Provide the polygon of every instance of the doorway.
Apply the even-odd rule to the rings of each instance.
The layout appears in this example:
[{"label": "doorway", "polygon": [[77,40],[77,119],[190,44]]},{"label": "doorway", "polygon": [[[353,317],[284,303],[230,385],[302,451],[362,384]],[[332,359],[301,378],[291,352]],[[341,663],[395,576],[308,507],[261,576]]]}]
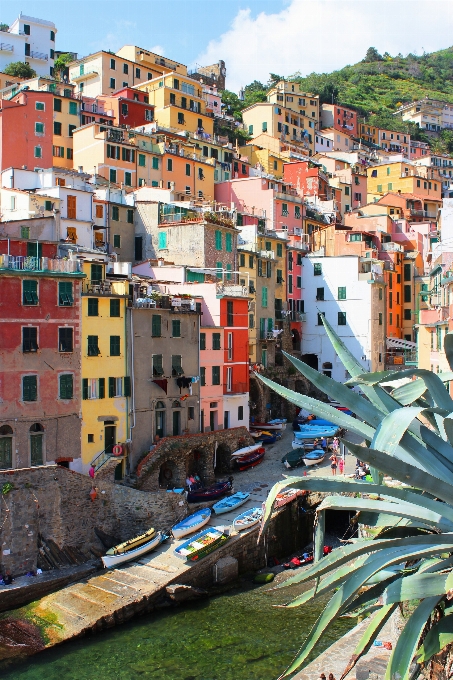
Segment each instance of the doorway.
[{"label": "doorway", "polygon": [[177,436],[180,435],[180,411],[173,411],[173,436]]},{"label": "doorway", "polygon": [[215,411],[210,411],[210,430],[211,432],[215,431],[216,419],[217,412]]},{"label": "doorway", "polygon": [[224,429],[229,429],[230,417],[230,412],[228,411],[224,411]]},{"label": "doorway", "polygon": [[109,454],[113,454],[113,448],[116,443],[116,426],[111,424],[105,425],[104,432],[104,437],[105,453]]},{"label": "doorway", "polygon": [[155,420],[155,434],[160,438],[164,437],[165,431],[165,405],[162,401],[158,401],[156,405]]}]

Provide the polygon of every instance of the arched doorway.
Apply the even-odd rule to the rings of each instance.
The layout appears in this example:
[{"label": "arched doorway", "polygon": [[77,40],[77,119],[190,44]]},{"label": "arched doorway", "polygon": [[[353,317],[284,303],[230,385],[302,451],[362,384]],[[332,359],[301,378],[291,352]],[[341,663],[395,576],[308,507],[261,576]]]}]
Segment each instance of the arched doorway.
[{"label": "arched doorway", "polygon": [[180,475],[176,463],[172,460],[167,460],[162,463],[159,469],[159,488],[172,488],[176,486],[180,486],[185,484],[180,480]]},{"label": "arched doorway", "polygon": [[220,444],[217,448],[215,455],[215,460],[214,473],[216,476],[231,472],[231,451],[229,447],[224,444]]},{"label": "arched doorway", "polygon": [[44,464],[44,427],[39,423],[34,423],[30,428],[30,466],[40,466]]},{"label": "arched doorway", "polygon": [[8,469],[12,468],[12,452],[13,432],[12,428],[8,425],[4,425],[0,427],[0,469]]}]

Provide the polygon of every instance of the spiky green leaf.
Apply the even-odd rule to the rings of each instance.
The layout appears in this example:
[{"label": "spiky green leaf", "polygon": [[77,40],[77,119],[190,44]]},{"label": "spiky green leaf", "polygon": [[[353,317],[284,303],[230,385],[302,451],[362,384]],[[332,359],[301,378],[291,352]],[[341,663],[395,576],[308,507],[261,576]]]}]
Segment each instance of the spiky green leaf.
[{"label": "spiky green leaf", "polygon": [[425,638],[423,643],[419,649],[416,656],[417,664],[426,663],[435,655],[440,653],[448,645],[453,644],[453,610],[447,610],[446,615],[442,618],[430,629]]}]

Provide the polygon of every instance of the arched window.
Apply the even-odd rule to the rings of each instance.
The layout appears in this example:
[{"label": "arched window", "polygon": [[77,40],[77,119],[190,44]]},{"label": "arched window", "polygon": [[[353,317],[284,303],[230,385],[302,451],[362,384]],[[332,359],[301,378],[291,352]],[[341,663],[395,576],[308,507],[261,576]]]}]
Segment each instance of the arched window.
[{"label": "arched window", "polygon": [[160,401],[157,401],[155,406],[156,410],[163,409],[165,409],[165,405],[164,402]]},{"label": "arched window", "polygon": [[43,450],[44,428],[40,423],[34,423],[30,428],[30,462],[31,466],[36,466],[43,465]]},{"label": "arched window", "polygon": [[0,469],[10,469],[12,466],[12,438],[13,432],[12,428],[8,425],[4,425],[0,427]]},{"label": "arched window", "polygon": [[181,408],[181,404],[178,400],[174,400],[172,403],[172,408]]}]

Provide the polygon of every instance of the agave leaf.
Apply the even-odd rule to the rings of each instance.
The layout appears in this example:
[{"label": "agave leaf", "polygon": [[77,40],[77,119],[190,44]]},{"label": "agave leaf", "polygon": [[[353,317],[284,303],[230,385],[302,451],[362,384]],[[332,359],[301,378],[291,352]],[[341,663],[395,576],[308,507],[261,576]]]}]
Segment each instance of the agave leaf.
[{"label": "agave leaf", "polygon": [[452,380],[453,380],[453,371],[444,371],[438,374],[438,375],[440,379],[444,382],[448,382]]},{"label": "agave leaf", "polygon": [[317,562],[322,558],[323,554],[324,541],[325,531],[325,513],[321,511],[322,512],[317,512],[317,519],[315,524],[314,539],[314,554],[313,552],[314,561]]},{"label": "agave leaf", "polygon": [[387,538],[403,538],[411,536],[424,535],[427,533],[432,533],[432,530],[422,527],[418,524],[405,520],[402,522],[394,526],[387,526],[382,529],[373,540]]},{"label": "agave leaf", "polygon": [[416,660],[419,664],[423,663],[425,664],[435,655],[442,651],[445,647],[453,642],[453,615],[453,610],[451,610],[442,618],[430,629],[425,638],[423,643],[417,652]]},{"label": "agave leaf", "polygon": [[432,573],[450,568],[453,564],[453,556],[445,558],[433,558],[427,559],[422,561],[418,569],[418,573]]},{"label": "agave leaf", "polygon": [[344,384],[349,385],[375,385],[384,382],[392,382],[400,380],[401,371],[394,371],[386,370],[388,371],[372,372],[363,372],[354,376],[347,380]]},{"label": "agave leaf", "polygon": [[358,518],[358,522],[369,527],[417,527],[430,528],[432,531],[432,527],[425,526],[423,522],[418,521],[418,522],[404,518],[396,520],[394,515],[383,513],[376,513],[364,511],[360,511]]},{"label": "agave leaf", "polygon": [[401,680],[409,680],[409,668],[416,651],[419,639],[434,608],[441,599],[437,596],[432,597],[426,597],[418,606],[408,620],[403,630],[400,635],[396,645],[392,652],[386,671],[385,680],[393,680],[397,678]]},{"label": "agave leaf", "polygon": [[414,369],[407,369],[399,372],[401,378],[417,376],[424,381],[429,393],[439,407],[445,409],[453,410],[453,401],[444,386],[442,381],[438,375],[429,370],[413,368]]},{"label": "agave leaf", "polygon": [[400,602],[408,600],[419,599],[421,594],[425,597],[443,596],[449,590],[448,586],[450,575],[449,573],[418,573],[399,579],[390,584],[383,595],[383,605]]},{"label": "agave leaf", "polygon": [[423,380],[418,379],[394,389],[391,393],[392,397],[398,401],[401,404],[405,406],[419,399],[426,391],[426,386]]},{"label": "agave leaf", "polygon": [[444,428],[447,439],[450,443],[453,443],[453,419],[449,417],[444,419]]},{"label": "agave leaf", "polygon": [[427,427],[422,425],[420,429],[420,433],[423,440],[431,449],[435,449],[441,455],[445,465],[453,469],[453,447],[445,441],[439,436]]},{"label": "agave leaf", "polygon": [[389,585],[398,579],[404,577],[400,574],[393,574],[393,575],[373,585],[364,591],[359,593],[357,597],[354,598],[342,612],[342,615],[355,616],[359,616],[365,610],[372,606],[378,604],[382,607],[382,602],[378,601]]},{"label": "agave leaf", "polygon": [[362,397],[342,384],[328,377],[287,353],[283,352],[284,356],[293,363],[297,370],[315,385],[319,389],[331,396],[335,395],[335,399],[355,413],[360,418],[373,427],[377,427],[385,414],[374,406],[367,400]]},{"label": "agave leaf", "polygon": [[373,605],[368,605],[356,610],[346,612],[341,614],[338,618],[356,618],[362,616],[367,616],[372,613],[373,613],[382,609],[382,605],[378,604],[371,604]]},{"label": "agave leaf", "polygon": [[444,337],[444,351],[449,365],[453,372],[453,333],[447,333]]},{"label": "agave leaf", "polygon": [[396,609],[398,605],[394,604],[383,607],[374,615],[359,641],[355,649],[347,666],[344,670],[339,680],[343,680],[354,667],[360,658],[369,651],[376,637],[385,624]]},{"label": "agave leaf", "polygon": [[407,407],[405,408],[396,410],[387,415],[381,422],[377,429],[371,444],[371,448],[377,449],[393,455],[404,433],[412,422],[423,410],[419,407]]},{"label": "agave leaf", "polygon": [[440,498],[450,505],[452,494],[452,486],[441,477],[436,477],[412,465],[374,449],[364,447],[345,441],[344,442],[347,448],[362,460],[375,467],[384,473],[391,469],[393,478],[397,479],[402,482],[418,488],[424,489],[430,493],[435,497]]}]

